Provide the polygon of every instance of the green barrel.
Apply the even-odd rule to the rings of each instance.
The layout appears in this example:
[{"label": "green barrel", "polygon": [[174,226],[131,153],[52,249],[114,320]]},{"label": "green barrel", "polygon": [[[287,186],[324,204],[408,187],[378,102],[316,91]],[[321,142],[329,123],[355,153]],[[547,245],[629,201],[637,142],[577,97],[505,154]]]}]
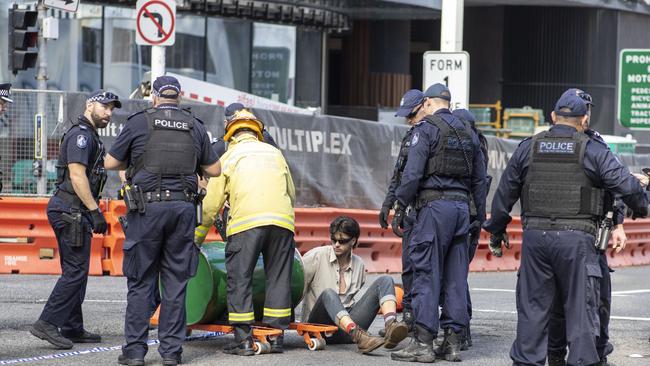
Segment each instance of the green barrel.
[{"label": "green barrel", "polygon": [[[186,294],[186,316],[188,325],[210,323],[227,320],[227,289],[226,284],[227,278],[225,264],[225,243],[220,242],[203,243],[196,275],[188,282]],[[261,254],[253,273],[253,301],[256,320],[262,320],[265,295],[265,276]],[[304,282],[304,274],[302,260],[298,251],[296,250],[293,264],[291,284],[292,305],[294,309],[302,299]]]}]

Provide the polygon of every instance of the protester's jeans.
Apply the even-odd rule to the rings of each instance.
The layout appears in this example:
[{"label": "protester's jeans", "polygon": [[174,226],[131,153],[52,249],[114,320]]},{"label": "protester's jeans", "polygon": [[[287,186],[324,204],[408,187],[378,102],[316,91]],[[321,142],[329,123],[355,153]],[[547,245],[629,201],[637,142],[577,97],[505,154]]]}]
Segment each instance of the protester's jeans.
[{"label": "protester's jeans", "polygon": [[[361,299],[346,309],[341,302],[338,294],[333,289],[327,289],[321,293],[309,315],[308,323],[331,324],[337,325],[338,320],[346,316],[350,316],[357,326],[365,330],[370,326],[377,315],[379,308],[384,302],[389,300],[396,301],[394,285],[393,279],[388,276],[381,276],[370,286]],[[353,343],[351,337],[346,333],[339,329],[332,337],[327,337],[327,343],[334,344],[339,343]]]}]

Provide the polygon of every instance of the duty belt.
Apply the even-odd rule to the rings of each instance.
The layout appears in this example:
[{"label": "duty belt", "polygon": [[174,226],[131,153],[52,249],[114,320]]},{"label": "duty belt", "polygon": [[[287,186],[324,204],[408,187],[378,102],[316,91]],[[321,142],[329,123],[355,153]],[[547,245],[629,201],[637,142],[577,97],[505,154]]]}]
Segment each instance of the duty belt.
[{"label": "duty belt", "polygon": [[174,191],[164,190],[159,192],[158,191],[144,192],[143,197],[144,195],[145,202],[149,203],[154,202],[181,201],[193,202],[194,198],[194,194],[188,193],[181,191]]},{"label": "duty belt", "polygon": [[556,219],[541,217],[528,217],[524,216],[523,224],[526,229],[546,230],[555,231],[565,231],[576,230],[585,232],[592,235],[596,236],[597,232],[597,223],[595,219],[576,219],[556,218]]},{"label": "duty belt", "polygon": [[429,202],[437,200],[448,200],[469,202],[470,201],[468,193],[464,191],[460,190],[444,190],[426,189],[419,192],[415,205],[415,209],[418,210],[425,206]]},{"label": "duty belt", "polygon": [[66,191],[60,189],[56,189],[54,193],[54,195],[70,205],[72,208],[79,209],[87,210],[87,209],[79,197],[75,194],[70,193]]}]

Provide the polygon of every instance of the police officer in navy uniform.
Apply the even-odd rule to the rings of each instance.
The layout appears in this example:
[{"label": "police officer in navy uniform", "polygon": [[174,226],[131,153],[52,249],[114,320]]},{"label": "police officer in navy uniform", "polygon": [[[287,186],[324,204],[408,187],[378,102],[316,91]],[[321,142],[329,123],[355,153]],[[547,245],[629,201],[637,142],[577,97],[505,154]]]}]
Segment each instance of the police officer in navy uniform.
[{"label": "police officer in navy uniform", "polygon": [[[466,109],[461,108],[453,110],[452,114],[456,117],[464,121],[469,123],[472,129],[478,136],[480,143],[480,149],[484,159],[484,163],[487,171],[489,161],[488,156],[488,146],[486,137],[476,128],[476,118],[473,113]],[[468,265],[474,259],[480,236],[481,228],[483,222],[479,221],[479,215],[477,214],[470,217],[469,241],[468,258]],[[461,350],[465,350],[472,346],[470,323],[467,326],[464,330],[462,340]],[[467,309],[470,322],[472,318],[472,306],[468,283],[467,294]],[[486,193],[485,200],[491,185],[492,177],[488,175],[486,177]],[[486,203],[484,202],[479,206],[485,209]],[[485,218],[485,211],[480,216]]]},{"label": "police officer in navy uniform", "polygon": [[647,216],[648,199],[639,182],[614,156],[606,146],[589,138],[583,131],[583,125],[588,118],[588,104],[576,93],[567,92],[558,100],[552,113],[554,127],[521,142],[506,167],[492,202],[491,217],[484,225],[484,229],[491,233],[490,248],[495,255],[500,256],[503,244],[507,244],[506,226],[511,220],[509,213],[516,201],[521,198],[522,209],[523,241],[516,296],[518,313],[517,336],[509,353],[514,365],[545,365],[547,351],[547,328],[555,296],[561,297],[566,318],[566,338],[570,347],[567,364],[576,365],[591,365],[599,362],[596,338],[599,333],[598,307],[600,282],[602,274],[595,245],[597,222],[604,212],[604,196],[607,191],[619,196],[633,212],[633,218]]},{"label": "police officer in navy uniform", "polygon": [[[607,356],[613,352],[613,346],[609,341],[609,325],[611,305],[611,269],[608,265],[606,251],[600,251],[598,259],[598,263],[602,272],[602,278],[600,282],[600,300],[598,311],[600,326],[600,330],[597,342],[597,349],[600,360],[597,366],[608,366]],[[565,320],[563,306],[561,297],[557,296],[554,304],[549,323],[548,350],[548,360],[549,366],[566,366],[566,350],[567,346]],[[611,233],[611,239],[617,252],[623,249],[627,240],[623,225],[625,213],[625,207],[621,200],[615,200],[614,204],[613,227]],[[583,125],[584,133],[594,142],[607,146],[601,135],[596,131],[590,128],[589,121],[594,104],[591,95],[579,89],[568,89],[565,93],[574,94],[585,100],[588,107],[588,118]],[[611,193],[607,192],[609,201],[612,202],[613,198]]]},{"label": "police officer in navy uniform", "polygon": [[195,201],[197,190],[197,172],[213,177],[219,174],[217,157],[210,145],[210,140],[202,123],[187,111],[179,108],[181,87],[177,79],[170,76],[161,76],[154,81],[152,90],[153,98],[153,108],[131,115],[106,157],[106,169],[119,170],[127,169],[126,177],[130,184],[132,200],[127,201],[127,219],[129,224],[125,233],[123,271],[127,279],[128,290],[125,323],[125,343],[117,362],[124,365],[143,365],[147,347],[148,326],[152,294],[156,282],[160,279],[162,299],[158,330],[160,345],[158,350],[165,365],[175,365],[181,362],[182,346],[186,334],[185,297],[186,283],[196,272],[199,250],[193,243],[194,228],[197,224]]},{"label": "police officer in navy uniform", "polygon": [[[241,103],[236,102],[230,104],[226,107],[224,112],[225,116],[224,124],[227,124],[230,119],[234,117],[236,112],[247,108]],[[216,138],[212,140],[212,146],[216,153],[219,158],[226,152],[227,146],[222,137]],[[262,132],[264,142],[268,143],[274,147],[278,148],[277,144],[267,130],[264,128]]]},{"label": "police officer in navy uniform", "polygon": [[[380,226],[384,229],[388,229],[388,216],[396,201],[395,190],[400,184],[402,173],[406,164],[408,153],[408,149],[411,142],[414,125],[425,117],[425,111],[423,107],[424,97],[423,92],[417,89],[413,89],[407,91],[403,96],[395,116],[405,118],[410,127],[401,142],[398,155],[385,199],[380,210],[379,219]],[[402,281],[404,293],[402,298],[403,312],[403,320],[412,331],[413,325],[413,320],[411,306],[411,291],[413,271],[406,248],[408,241],[408,235],[415,219],[415,210],[410,209],[404,220],[404,228],[403,233],[398,227],[396,229],[398,236],[402,236]],[[379,335],[383,335],[383,328]]]},{"label": "police officer in navy uniform", "polygon": [[105,128],[110,121],[114,108],[121,108],[121,103],[116,95],[109,92],[99,91],[94,93],[86,101],[85,110],[67,131],[61,140],[59,158],[57,165],[57,187],[48,204],[47,215],[57,239],[62,269],[62,275],[57,282],[46,304],[38,321],[31,327],[30,332],[37,337],[45,340],[62,349],[73,348],[73,343],[90,343],[101,342],[100,335],[87,332],[83,327],[82,305],[85,295],[89,267],[92,232],[103,234],[107,231],[107,223],[98,205],[98,201],[106,179],[106,173],[104,169],[104,148],[96,129]]},{"label": "police officer in navy uniform", "polygon": [[[7,104],[13,103],[13,99],[11,97],[11,90],[10,92],[11,84],[9,83],[0,83],[0,118],[2,118],[7,109]],[[0,169],[0,194],[3,188],[2,181],[3,172]]]},{"label": "police officer in navy uniform", "polygon": [[[486,172],[478,138],[469,125],[452,115],[449,109],[451,94],[447,87],[441,84],[435,84],[426,90],[424,106],[427,116],[415,126],[406,164],[398,187],[395,192],[396,198],[394,223],[402,227],[406,207],[412,203],[417,211],[416,221],[409,235],[408,252],[414,270],[411,304],[415,321],[414,339],[406,348],[391,355],[394,360],[417,362],[434,362],[436,356],[451,361],[460,361],[460,333],[467,326],[468,320],[466,294],[468,236],[471,200],[475,202],[479,212],[485,212],[480,205],[484,201]],[[444,330],[444,338],[434,355],[433,344],[440,325]],[[444,297],[440,319],[437,305],[444,290]]]}]

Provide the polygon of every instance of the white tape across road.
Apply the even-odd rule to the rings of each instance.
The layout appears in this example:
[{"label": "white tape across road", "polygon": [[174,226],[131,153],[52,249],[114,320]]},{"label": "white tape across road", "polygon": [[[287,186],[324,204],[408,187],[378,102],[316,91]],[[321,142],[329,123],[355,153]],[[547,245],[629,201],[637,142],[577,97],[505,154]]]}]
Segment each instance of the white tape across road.
[{"label": "white tape across road", "polygon": [[[73,356],[84,355],[94,353],[100,353],[119,350],[123,347],[121,346],[101,347],[97,347],[85,350],[64,352],[56,354],[38,356],[23,358],[4,360],[0,360],[0,365],[5,365],[27,363],[46,360],[67,358]],[[188,337],[187,336],[186,341],[193,341],[209,339],[219,337],[226,333],[221,332],[210,332],[202,334]],[[160,343],[158,339],[150,340],[146,343],[151,346]]]}]

